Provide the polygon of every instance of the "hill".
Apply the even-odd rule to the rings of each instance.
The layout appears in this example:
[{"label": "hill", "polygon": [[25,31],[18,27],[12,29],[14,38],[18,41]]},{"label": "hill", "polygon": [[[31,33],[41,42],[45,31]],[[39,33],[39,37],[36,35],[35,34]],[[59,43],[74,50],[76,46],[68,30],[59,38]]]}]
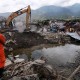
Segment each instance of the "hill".
[{"label": "hill", "polygon": [[[38,20],[42,19],[40,20],[45,19],[51,19],[55,18],[53,19],[58,18],[71,18],[72,16],[76,17],[80,17],[80,13],[79,15],[80,11],[80,4],[74,4],[74,5],[66,7],[55,6],[53,5],[40,7],[39,9],[33,10],[31,12],[32,16],[31,14],[32,20],[34,19],[38,19],[36,20],[40,19]],[[0,13],[0,16],[8,17],[11,13]],[[17,19],[21,19],[25,20],[24,17],[25,19],[25,14],[24,14],[19,17],[17,17]]]}]

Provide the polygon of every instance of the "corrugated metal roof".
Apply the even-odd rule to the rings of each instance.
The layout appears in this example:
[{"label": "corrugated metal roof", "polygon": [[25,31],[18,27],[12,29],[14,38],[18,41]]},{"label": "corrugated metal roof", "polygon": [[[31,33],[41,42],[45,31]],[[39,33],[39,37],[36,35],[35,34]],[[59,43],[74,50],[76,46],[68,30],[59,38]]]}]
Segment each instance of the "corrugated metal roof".
[{"label": "corrugated metal roof", "polygon": [[78,32],[71,33],[69,32],[65,33],[73,38],[78,39],[76,40],[80,40],[80,36],[76,33]]}]

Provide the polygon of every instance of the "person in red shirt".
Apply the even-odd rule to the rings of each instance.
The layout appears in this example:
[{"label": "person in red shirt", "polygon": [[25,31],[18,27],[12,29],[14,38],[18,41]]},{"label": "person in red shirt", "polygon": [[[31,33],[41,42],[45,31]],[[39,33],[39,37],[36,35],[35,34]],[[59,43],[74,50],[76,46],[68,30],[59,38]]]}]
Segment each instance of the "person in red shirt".
[{"label": "person in red shirt", "polygon": [[6,40],[5,39],[4,35],[0,33],[0,79],[2,77],[4,69],[5,63],[6,58],[5,58],[4,45]]}]

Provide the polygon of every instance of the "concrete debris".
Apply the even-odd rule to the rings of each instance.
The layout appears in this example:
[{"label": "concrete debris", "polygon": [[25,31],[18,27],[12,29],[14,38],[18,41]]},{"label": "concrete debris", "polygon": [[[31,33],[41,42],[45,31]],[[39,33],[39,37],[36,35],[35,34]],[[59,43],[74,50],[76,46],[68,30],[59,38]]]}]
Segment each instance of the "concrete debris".
[{"label": "concrete debris", "polygon": [[43,60],[39,59],[32,61],[27,62],[29,61],[24,61],[12,64],[8,66],[6,66],[3,78],[5,80],[74,80],[76,75],[79,71],[80,67],[80,65],[75,69],[74,70],[72,73],[73,74],[70,74],[67,78],[61,75],[55,70],[53,69],[51,65],[45,64],[47,63]]},{"label": "concrete debris", "polygon": [[9,80],[48,80],[46,79],[51,80],[56,80],[57,77],[55,72],[51,66],[50,65],[46,65],[45,62],[46,61],[40,60],[36,60],[34,61],[30,61],[28,62],[24,61],[17,63],[15,63],[6,67],[6,71],[4,73],[4,79]]},{"label": "concrete debris", "polygon": [[5,70],[6,69],[6,71],[4,73],[3,79],[6,80],[73,80],[77,77],[75,77],[78,72],[79,75],[78,71],[79,73],[80,65],[75,69],[74,70],[72,73],[73,74],[69,74],[71,75],[67,77],[67,78],[61,75],[55,70],[53,69],[51,65],[45,64],[47,63],[43,60],[39,59],[32,61],[27,62],[29,61],[23,61],[9,65],[10,66],[6,66]]},{"label": "concrete debris", "polygon": [[[12,63],[11,60],[14,61],[14,63],[18,63],[18,62],[21,62],[25,60],[21,58],[17,58],[15,57],[15,59],[13,59],[13,57],[10,58],[9,57],[6,59],[5,66],[11,65]],[[9,59],[8,58],[9,58]]]}]

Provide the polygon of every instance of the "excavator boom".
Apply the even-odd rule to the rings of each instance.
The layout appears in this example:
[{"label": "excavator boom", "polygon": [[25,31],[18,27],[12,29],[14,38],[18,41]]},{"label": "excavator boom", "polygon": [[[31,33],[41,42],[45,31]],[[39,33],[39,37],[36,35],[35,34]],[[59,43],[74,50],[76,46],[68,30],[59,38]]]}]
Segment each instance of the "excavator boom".
[{"label": "excavator boom", "polygon": [[12,13],[8,18],[6,21],[6,26],[9,27],[11,21],[16,17],[25,13],[26,13],[26,25],[28,29],[29,25],[29,20],[31,13],[31,9],[29,4],[27,9],[25,9],[23,8],[17,11]]}]

